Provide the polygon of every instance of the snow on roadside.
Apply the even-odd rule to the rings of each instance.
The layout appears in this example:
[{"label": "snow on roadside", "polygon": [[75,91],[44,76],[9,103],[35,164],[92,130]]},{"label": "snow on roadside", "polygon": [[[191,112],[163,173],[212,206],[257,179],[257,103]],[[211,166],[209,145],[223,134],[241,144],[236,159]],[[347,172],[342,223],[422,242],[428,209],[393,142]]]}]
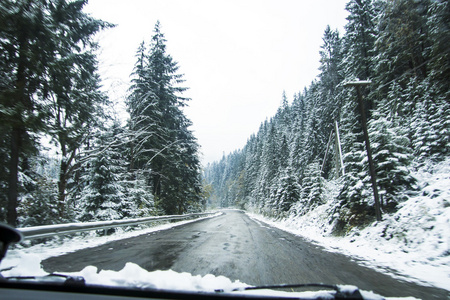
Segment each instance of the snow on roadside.
[{"label": "snow on roadside", "polygon": [[[128,262],[121,271],[101,270],[94,266],[88,266],[79,272],[65,273],[65,275],[74,276],[83,276],[87,285],[99,285],[126,288],[151,289],[188,292],[215,293],[216,290],[221,290],[220,294],[239,295],[256,295],[271,296],[283,298],[288,298],[297,297],[303,299],[334,299],[330,296],[334,291],[322,291],[288,292],[266,289],[245,291],[244,288],[250,286],[237,280],[233,281],[224,276],[216,276],[209,274],[203,276],[195,275],[185,272],[180,273],[170,270],[147,271],[136,264]],[[49,275],[41,268],[39,260],[34,260],[32,256],[28,256],[25,260],[26,265],[22,263],[19,272],[15,271],[16,275],[3,273],[3,275],[10,276],[23,276],[33,274],[36,276],[42,276]],[[385,298],[372,292],[359,290],[364,299],[376,300],[389,299],[394,300],[398,299],[411,300],[417,300],[413,297],[391,298]],[[350,292],[357,287],[340,285],[339,289]]]},{"label": "snow on roadside", "polygon": [[[423,167],[417,172],[413,174],[417,179],[422,189],[418,195],[409,197],[407,201],[403,202],[397,212],[391,215],[383,215],[383,220],[363,229],[354,228],[344,237],[336,237],[331,235],[332,225],[328,219],[328,210],[332,200],[301,217],[291,217],[281,221],[274,221],[258,215],[248,213],[253,218],[284,230],[304,237],[323,246],[329,251],[339,252],[362,259],[364,264],[387,273],[411,281],[413,277],[417,283],[434,286],[450,290],[450,158],[436,165],[429,164]],[[328,187],[330,192],[333,193],[333,187]]]},{"label": "snow on roadside", "polygon": [[[93,230],[90,234],[82,236],[72,236],[69,238],[61,240],[52,240],[46,243],[39,244],[29,247],[25,247],[18,245],[8,251],[6,256],[0,264],[0,269],[12,269],[1,273],[5,276],[16,276],[25,275],[24,271],[31,275],[40,276],[45,273],[40,267],[40,262],[50,257],[57,256],[83,249],[99,246],[109,242],[138,236],[158,231],[165,230],[200,220],[214,217],[223,214],[219,212],[214,215],[195,219],[163,224],[139,230],[135,230],[124,232],[118,232],[111,235],[103,236],[97,236]],[[37,262],[37,264],[29,264],[32,262]],[[32,265],[35,267],[30,267]]]},{"label": "snow on roadside", "polygon": [[[226,294],[259,295],[279,297],[319,298],[324,299],[330,295],[329,291],[303,292],[286,292],[266,289],[247,291],[241,290],[250,285],[240,282],[239,280],[233,281],[223,276],[216,276],[209,274],[203,276],[195,275],[185,272],[180,273],[170,270],[147,271],[136,264],[128,262],[121,271],[101,270],[94,266],[88,266],[79,272],[63,273],[70,276],[82,276],[88,285],[98,285],[139,288],[149,288],[162,290],[200,292],[213,292],[220,289]],[[92,238],[92,236],[77,237],[67,240],[63,243],[54,241],[47,244],[40,244],[26,248],[22,247],[10,250],[0,266],[3,276],[45,276],[49,274],[42,269],[41,261],[49,257],[60,255],[82,249],[97,246],[112,241],[137,236],[171,228],[199,220],[199,219],[166,224],[150,228],[128,232],[117,233],[112,235]],[[394,299],[416,300],[412,297],[400,298],[386,298],[369,291],[360,291],[364,299]],[[219,213],[202,219],[211,218],[223,214]],[[342,289],[352,288],[349,286],[338,286]],[[241,289],[234,293],[235,289]]]},{"label": "snow on roadside", "polygon": [[[180,273],[170,270],[148,272],[136,264],[132,263],[127,263],[121,271],[101,270],[94,266],[88,266],[79,272],[65,273],[66,275],[81,276],[85,279],[87,284],[127,287],[164,289],[170,290],[189,291],[207,291],[212,292],[216,289],[224,289],[229,290],[249,286],[239,281],[233,281],[223,276],[215,276],[210,274],[203,276],[194,276],[188,273]],[[93,233],[85,236],[78,236],[62,240],[64,241],[53,240],[47,243],[39,244],[29,247],[18,246],[14,249],[9,250],[5,258],[1,263],[0,268],[4,277],[17,276],[44,276],[49,274],[42,269],[41,261],[51,257],[68,253],[87,248],[95,247],[109,242],[169,229],[203,219],[212,218],[222,214],[223,213],[219,212],[211,216],[173,223],[169,223],[143,229],[117,233],[107,236],[97,236]]]},{"label": "snow on roadside", "polygon": [[136,264],[128,262],[121,271],[102,270],[98,271],[97,267],[91,266],[85,267],[82,271],[74,273],[67,273],[65,274],[82,276],[88,284],[140,288],[147,288],[182,291],[203,291],[214,292],[215,289],[231,289],[244,287],[248,285],[239,281],[233,281],[223,276],[216,276],[209,274],[202,276],[198,275],[194,276],[189,273],[184,272],[180,273],[171,270],[147,271]]}]

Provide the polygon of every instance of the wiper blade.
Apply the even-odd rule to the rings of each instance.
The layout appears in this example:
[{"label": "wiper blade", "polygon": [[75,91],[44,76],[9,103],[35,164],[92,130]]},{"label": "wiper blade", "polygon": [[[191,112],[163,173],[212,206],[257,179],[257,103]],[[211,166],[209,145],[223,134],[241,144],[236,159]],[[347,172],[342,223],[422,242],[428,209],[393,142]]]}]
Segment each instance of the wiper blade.
[{"label": "wiper blade", "polygon": [[61,285],[72,285],[85,286],[85,279],[81,276],[73,276],[62,274],[55,273],[51,273],[51,274],[43,276],[20,276],[4,277],[3,279],[10,281],[26,281],[40,283],[61,283]]},{"label": "wiper blade", "polygon": [[[282,289],[305,288],[323,288],[333,290],[335,290],[334,299],[363,299],[363,298],[358,288],[351,286],[344,286],[334,285],[319,283],[309,283],[305,284],[280,284],[274,285],[252,286],[232,289],[231,292],[247,291],[251,290],[274,289]],[[215,292],[225,292],[225,290],[218,289],[220,290],[215,290]]]},{"label": "wiper blade", "polygon": [[306,284],[285,284],[271,285],[255,286],[251,286],[240,288],[236,288],[231,291],[235,291],[250,290],[271,289],[292,288],[299,288],[318,287],[323,288],[332,289],[338,292],[340,291],[339,287],[335,285],[331,285],[318,283],[310,283]]}]

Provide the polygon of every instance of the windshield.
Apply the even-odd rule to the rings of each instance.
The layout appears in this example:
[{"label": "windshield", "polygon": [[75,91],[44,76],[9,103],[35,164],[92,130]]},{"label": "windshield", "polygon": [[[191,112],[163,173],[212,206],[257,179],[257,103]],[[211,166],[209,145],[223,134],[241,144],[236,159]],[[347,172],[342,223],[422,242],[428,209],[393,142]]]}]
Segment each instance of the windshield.
[{"label": "windshield", "polygon": [[334,296],[357,291],[365,298],[382,296],[439,299],[448,297],[450,188],[449,6],[446,1],[379,0],[259,1],[215,1],[5,0],[0,5],[0,161],[0,222],[18,229],[24,239],[10,248],[1,265],[0,281],[67,282],[94,285],[232,294],[237,293],[280,295],[308,297]]}]

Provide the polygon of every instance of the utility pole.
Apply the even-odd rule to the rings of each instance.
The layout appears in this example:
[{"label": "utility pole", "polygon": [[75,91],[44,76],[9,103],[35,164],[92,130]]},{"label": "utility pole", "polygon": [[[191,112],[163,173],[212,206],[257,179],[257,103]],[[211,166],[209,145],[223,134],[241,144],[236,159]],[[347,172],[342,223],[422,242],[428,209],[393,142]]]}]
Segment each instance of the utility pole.
[{"label": "utility pole", "polygon": [[376,175],[374,166],[372,158],[372,153],[368,134],[367,125],[367,120],[364,107],[361,90],[361,86],[365,86],[370,84],[370,81],[355,81],[353,82],[348,82],[343,85],[346,87],[352,86],[356,88],[358,99],[358,104],[361,116],[362,126],[366,147],[370,174],[375,203],[376,217],[377,221],[381,221],[381,213],[380,204],[377,186],[376,181]]},{"label": "utility pole", "polygon": [[325,154],[322,165],[321,169],[321,173],[323,172],[325,164],[327,159],[327,155],[329,150],[330,143],[333,136],[333,131],[330,131],[330,134],[326,149]]},{"label": "utility pole", "polygon": [[[338,171],[338,178],[340,175],[341,172],[343,174],[341,175],[345,175],[345,170],[343,161],[341,145],[340,138],[338,123],[339,122],[335,121],[335,130],[336,138],[335,140],[336,154],[337,152],[336,157],[337,164],[336,162],[336,167]],[[337,167],[340,166],[339,168]]]},{"label": "utility pole", "polygon": [[[334,124],[335,144],[335,153],[336,151],[335,158],[336,178],[338,178],[342,175],[345,175],[344,165],[343,162],[341,146],[338,125],[337,121],[336,120]],[[324,157],[321,169],[321,172],[323,172],[327,158],[328,152],[330,147],[330,143],[333,137],[333,130],[331,130]]]}]

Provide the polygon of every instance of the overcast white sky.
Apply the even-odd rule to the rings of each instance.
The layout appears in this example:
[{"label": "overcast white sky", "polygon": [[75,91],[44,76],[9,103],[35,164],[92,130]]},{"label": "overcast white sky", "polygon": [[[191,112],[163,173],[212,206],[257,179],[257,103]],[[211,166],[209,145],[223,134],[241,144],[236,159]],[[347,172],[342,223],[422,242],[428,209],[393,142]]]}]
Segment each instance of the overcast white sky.
[{"label": "overcast white sky", "polygon": [[191,88],[183,95],[192,98],[184,112],[193,123],[192,129],[201,147],[203,164],[221,159],[222,155],[243,147],[251,134],[256,133],[261,123],[274,115],[281,102],[282,94],[285,90],[290,102],[292,96],[309,84],[318,75],[319,53],[323,33],[328,23],[332,29],[339,29],[342,35],[346,16],[345,5],[348,0],[142,0],[90,0],[86,10],[95,17],[119,25],[100,34],[100,70],[104,86],[113,100],[123,103],[130,76],[134,65],[136,51],[141,41],[150,41],[156,21],[160,19],[162,31],[167,39],[167,51],[179,64],[180,72],[185,74],[185,86]]}]

